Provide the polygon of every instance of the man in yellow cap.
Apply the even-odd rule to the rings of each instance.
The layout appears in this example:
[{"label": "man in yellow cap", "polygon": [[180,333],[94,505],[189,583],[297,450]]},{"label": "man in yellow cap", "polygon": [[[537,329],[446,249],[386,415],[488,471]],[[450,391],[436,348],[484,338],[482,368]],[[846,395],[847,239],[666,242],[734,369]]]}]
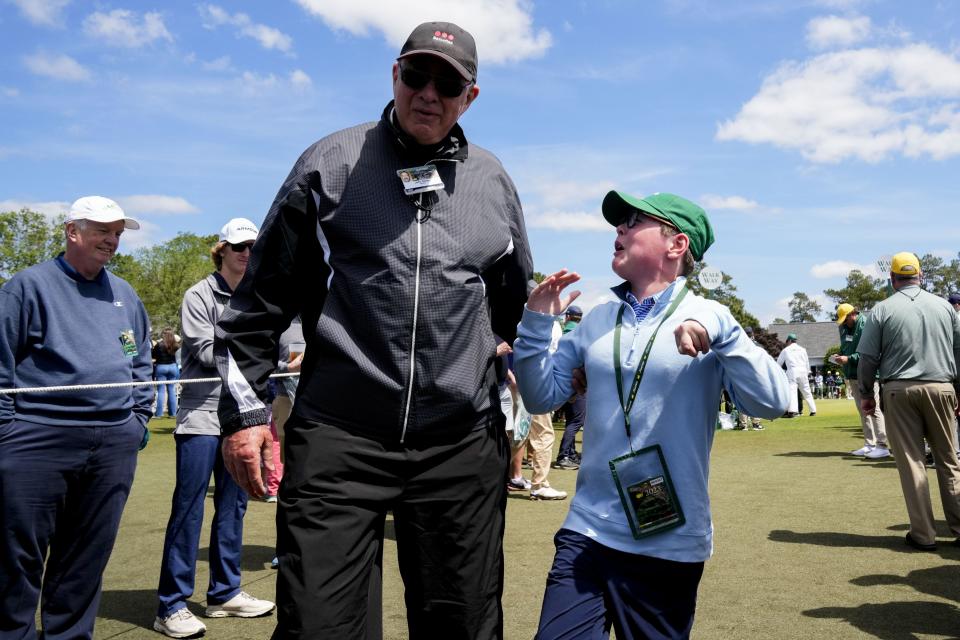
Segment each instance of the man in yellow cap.
[{"label": "man in yellow cap", "polygon": [[[887,458],[890,454],[888,447],[883,414],[878,407],[873,414],[865,413],[861,406],[862,395],[857,381],[858,377],[857,371],[859,359],[857,351],[867,316],[848,303],[841,303],[837,309],[837,320],[840,336],[840,352],[835,361],[842,366],[845,378],[851,381],[851,388],[860,416],[864,437],[864,446],[852,452],[852,455],[873,459]],[[875,399],[880,391],[875,381],[869,395]]]},{"label": "man in yellow cap", "polygon": [[960,355],[960,319],[947,301],[920,288],[921,267],[915,254],[903,252],[893,256],[890,275],[894,293],[872,310],[865,324],[859,345],[858,377],[863,411],[872,414],[877,406],[871,392],[873,381],[879,370],[888,434],[896,453],[896,461],[911,527],[905,539],[907,545],[922,551],[936,550],[936,530],[924,461],[923,438],[929,442],[934,456],[944,515],[956,545],[960,547],[960,466],[956,452],[956,435],[953,428],[957,407],[957,360]]}]

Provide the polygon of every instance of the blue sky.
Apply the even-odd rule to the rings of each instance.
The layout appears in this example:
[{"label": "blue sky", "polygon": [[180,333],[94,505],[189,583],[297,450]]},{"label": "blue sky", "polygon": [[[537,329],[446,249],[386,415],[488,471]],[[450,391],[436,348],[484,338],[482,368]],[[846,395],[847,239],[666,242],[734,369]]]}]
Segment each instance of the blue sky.
[{"label": "blue sky", "polygon": [[183,231],[214,233],[229,217],[245,216],[259,223],[296,157],[308,144],[334,130],[377,118],[391,96],[390,66],[407,34],[420,21],[447,18],[474,33],[478,44],[480,96],[461,121],[469,140],[494,152],[511,172],[523,202],[537,270],[548,273],[565,266],[582,274],[583,307],[597,303],[616,280],[609,268],[614,234],[599,214],[601,198],[611,187],[642,195],[662,190],[680,194],[705,206],[718,236],[705,261],[731,275],[750,311],[764,322],[787,315],[786,302],[796,290],[821,300],[823,289],[842,285],[850,268],[874,269],[876,258],[904,250],[955,257],[960,244],[957,203],[960,198],[960,0],[924,2],[862,1],[553,0],[424,0],[414,3],[366,0],[299,0],[194,2],[0,0],[0,210],[29,206],[54,215],[82,194],[115,197],[145,228],[125,235],[121,251],[161,242]]}]

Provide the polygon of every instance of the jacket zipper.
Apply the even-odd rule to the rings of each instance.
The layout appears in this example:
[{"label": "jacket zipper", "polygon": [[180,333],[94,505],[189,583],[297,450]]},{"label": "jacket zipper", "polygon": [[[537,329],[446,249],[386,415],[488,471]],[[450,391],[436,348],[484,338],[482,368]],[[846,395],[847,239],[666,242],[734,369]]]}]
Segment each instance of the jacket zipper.
[{"label": "jacket zipper", "polygon": [[418,319],[419,305],[420,272],[422,249],[422,227],[425,213],[418,203],[416,217],[417,240],[416,245],[416,260],[414,290],[414,298],[409,367],[408,384],[400,443],[404,443],[412,401],[412,394],[414,386],[416,347],[416,332]]}]

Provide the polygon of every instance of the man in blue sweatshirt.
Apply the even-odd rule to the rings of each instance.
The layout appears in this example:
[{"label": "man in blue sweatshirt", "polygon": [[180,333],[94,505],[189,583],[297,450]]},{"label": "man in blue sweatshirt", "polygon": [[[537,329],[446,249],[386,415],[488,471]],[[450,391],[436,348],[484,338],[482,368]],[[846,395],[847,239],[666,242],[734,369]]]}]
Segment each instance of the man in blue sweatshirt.
[{"label": "man in blue sweatshirt", "polygon": [[[0,393],[0,546],[0,635],[4,638],[36,638],[35,613],[42,594],[41,621],[44,639],[91,638],[100,597],[102,574],[110,555],[134,475],[137,451],[146,441],[146,424],[152,413],[153,388],[147,386],[10,394]],[[103,268],[116,251],[122,232],[140,227],[113,200],[91,195],[73,203],[65,222],[66,250],[57,257],[19,272],[0,289],[0,389],[139,382],[151,380],[151,351],[149,323],[143,304],[130,285]]]},{"label": "man in blue sweatshirt", "polygon": [[697,589],[706,559],[713,553],[712,525],[708,492],[709,460],[722,388],[750,415],[771,418],[781,415],[790,402],[787,378],[771,357],[750,339],[725,306],[689,293],[685,278],[713,241],[713,231],[702,208],[683,198],[662,192],[642,199],[612,191],[603,199],[603,215],[616,229],[612,268],[625,282],[613,289],[616,299],[591,309],[576,330],[563,336],[555,353],[548,349],[553,319],[580,294],[562,292],[580,276],[563,270],[548,277],[530,293],[513,351],[523,401],[532,412],[551,411],[572,394],[572,370],[583,367],[589,384],[581,466],[569,514],[555,538],[556,556],[548,577],[537,638],[605,637],[612,625],[619,640],[688,638],[693,621]]}]

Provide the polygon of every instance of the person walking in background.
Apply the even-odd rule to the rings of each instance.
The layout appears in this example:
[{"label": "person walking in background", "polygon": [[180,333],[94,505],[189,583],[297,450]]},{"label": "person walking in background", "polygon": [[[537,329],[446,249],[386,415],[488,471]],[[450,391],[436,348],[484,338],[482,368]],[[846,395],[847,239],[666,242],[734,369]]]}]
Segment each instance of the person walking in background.
[{"label": "person walking in background", "polygon": [[176,360],[177,352],[180,348],[180,343],[172,327],[164,327],[160,339],[153,348],[152,355],[154,366],[154,376],[157,381],[163,383],[157,385],[157,396],[155,417],[163,417],[166,406],[166,416],[175,417],[177,413],[177,401],[176,382],[179,378],[179,367]]},{"label": "person walking in background", "polygon": [[798,391],[802,394],[809,407],[811,417],[816,415],[816,405],[811,391],[808,377],[810,369],[807,351],[797,343],[797,337],[795,333],[790,333],[787,337],[785,346],[778,357],[777,364],[786,367],[787,376],[791,386],[791,402],[786,417],[795,417],[799,415],[798,407],[799,403]]},{"label": "person walking in background", "polygon": [[877,304],[871,311],[864,326],[858,347],[858,378],[863,412],[875,413],[877,403],[873,395],[874,380],[880,375],[887,434],[896,453],[895,458],[910,524],[904,543],[917,550],[930,551],[936,550],[936,529],[924,459],[923,439],[927,440],[933,453],[944,516],[956,546],[960,546],[960,466],[954,425],[957,411],[958,361],[960,357],[960,321],[948,301],[921,289],[921,263],[913,253],[903,251],[893,256],[889,273],[894,294]]},{"label": "person walking in background", "polygon": [[[154,393],[149,384],[130,387],[90,389],[82,392],[52,391],[40,394],[0,395],[0,638],[59,640],[92,637],[101,593],[102,575],[110,557],[136,469],[138,449],[146,445]],[[90,195],[72,203],[64,227],[66,249],[58,257],[20,271],[0,288],[0,388],[64,386],[95,383],[149,383],[152,376],[149,320],[143,304],[131,286],[104,267],[115,254],[123,231],[141,228],[112,199]],[[38,634],[35,623],[39,602],[42,631]]]},{"label": "person walking in background", "polygon": [[[576,449],[576,435],[582,428],[585,419],[586,403],[585,395],[577,393],[572,396],[564,405],[562,409],[565,422],[564,430],[556,461],[555,468],[570,470],[575,470],[579,468],[580,456]],[[565,310],[563,329],[563,336],[574,330],[582,319],[583,313],[579,306],[572,305]]]},{"label": "person walking in background", "polygon": [[[880,459],[890,457],[883,414],[878,406],[873,413],[864,413],[858,378],[859,355],[857,351],[866,319],[866,314],[862,314],[852,305],[844,303],[837,306],[837,320],[840,336],[840,353],[835,359],[837,364],[841,365],[847,380],[851,382],[850,387],[859,413],[864,436],[864,446],[851,452],[852,455],[873,459]],[[879,384],[874,382],[870,396],[876,399],[879,394]],[[865,383],[863,388],[871,386]]]},{"label": "person walking in background", "polygon": [[[156,631],[177,639],[206,632],[206,626],[187,609],[187,601],[193,594],[205,500],[211,477],[215,483],[213,502],[215,511],[209,548],[209,584],[207,590],[206,617],[254,617],[267,614],[274,609],[273,602],[255,598],[241,589],[241,561],[243,521],[247,506],[247,495],[225,469],[221,452],[221,427],[216,413],[222,384],[218,381],[185,385],[181,397],[181,406],[174,435],[176,446],[176,483],[165,537],[158,589],[158,608],[153,626]],[[221,228],[218,241],[210,251],[216,271],[191,287],[186,293],[181,308],[181,323],[183,335],[183,371],[185,379],[218,377],[213,350],[214,328],[233,292],[246,271],[252,246],[258,234],[257,226],[245,218],[234,218]]]}]

